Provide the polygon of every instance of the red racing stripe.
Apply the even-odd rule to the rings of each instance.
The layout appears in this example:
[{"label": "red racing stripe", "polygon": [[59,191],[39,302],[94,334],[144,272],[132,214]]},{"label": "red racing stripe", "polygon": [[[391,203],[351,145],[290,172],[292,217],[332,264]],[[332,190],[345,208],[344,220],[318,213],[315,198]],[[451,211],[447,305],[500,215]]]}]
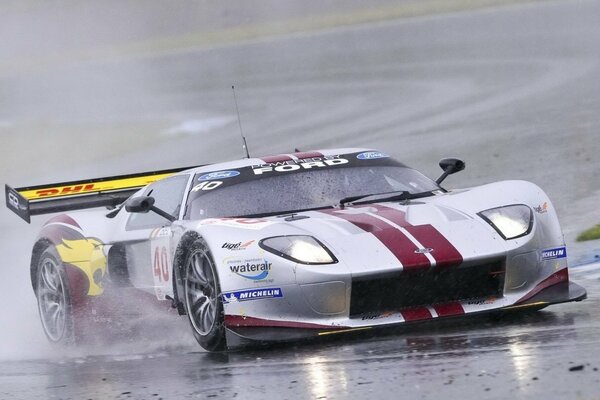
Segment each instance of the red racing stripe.
[{"label": "red racing stripe", "polygon": [[455,266],[461,264],[463,260],[462,256],[454,246],[436,229],[430,225],[421,225],[417,226],[411,226],[405,228],[418,242],[422,244],[424,248],[430,248],[434,250],[430,253],[435,259],[436,261],[436,267],[451,266]]},{"label": "red racing stripe", "polygon": [[315,158],[319,158],[323,157],[323,154],[319,152],[313,152],[301,152],[293,153],[293,156],[297,157],[299,159]]},{"label": "red racing stripe", "polygon": [[400,311],[403,317],[406,322],[430,319],[432,318],[431,312],[425,307],[406,309]]},{"label": "red racing stripe", "polygon": [[465,313],[464,309],[461,304],[457,302],[452,302],[454,303],[438,304],[433,306],[434,310],[435,310],[439,317],[458,315]]},{"label": "red racing stripe", "polygon": [[352,223],[365,231],[373,234],[382,244],[387,247],[401,263],[404,271],[412,271],[424,269],[428,269],[431,265],[429,260],[424,254],[416,253],[417,247],[404,234],[387,223],[379,219],[365,213],[357,214],[352,214],[340,212],[335,212],[335,210],[323,210],[320,211],[337,217]]},{"label": "red racing stripe", "polygon": [[378,215],[389,220],[399,226],[404,227],[408,227],[412,225],[406,221],[406,216],[405,212],[389,207],[378,204],[370,204],[362,207],[366,207],[370,206],[376,209]]},{"label": "red racing stripe", "polygon": [[272,156],[262,157],[260,159],[265,163],[274,163],[293,160],[291,156],[285,155],[276,155]]},{"label": "red racing stripe", "polygon": [[568,282],[569,280],[568,272],[568,268],[564,268],[557,272],[552,275],[541,282],[533,289],[527,294],[516,302],[515,301],[515,305],[521,303],[529,299],[543,290],[549,287],[562,282]]},{"label": "red racing stripe", "polygon": [[63,223],[69,225],[71,225],[80,229],[81,229],[80,225],[72,218],[66,214],[62,214],[52,218],[45,223],[44,226],[49,225],[53,223]]},{"label": "red racing stripe", "polygon": [[378,210],[378,214],[396,224],[403,227],[425,248],[429,248],[433,249],[431,254],[436,261],[436,266],[445,266],[458,265],[462,263],[463,257],[453,245],[435,228],[431,224],[414,226],[406,221],[406,216],[405,212],[389,207],[378,204],[372,206]]}]

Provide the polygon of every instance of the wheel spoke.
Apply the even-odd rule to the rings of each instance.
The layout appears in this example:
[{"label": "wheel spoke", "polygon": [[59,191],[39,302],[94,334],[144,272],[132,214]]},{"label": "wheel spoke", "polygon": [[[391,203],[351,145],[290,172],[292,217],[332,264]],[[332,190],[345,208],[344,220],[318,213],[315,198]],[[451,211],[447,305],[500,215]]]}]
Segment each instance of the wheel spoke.
[{"label": "wheel spoke", "polygon": [[52,316],[52,320],[54,328],[56,333],[59,337],[62,336],[62,332],[64,328],[63,313],[61,309],[60,308],[56,310],[56,311]]},{"label": "wheel spoke", "polygon": [[204,323],[207,328],[211,327],[214,321],[215,317],[215,308],[213,303],[209,301],[206,306],[203,318]]},{"label": "wheel spoke", "polygon": [[56,297],[56,293],[45,287],[40,287],[38,290],[38,298],[50,299]]},{"label": "wheel spoke", "polygon": [[195,275],[200,285],[204,286],[208,286],[210,284],[209,283],[206,277],[204,263],[200,260],[200,256],[197,254],[194,258],[194,265],[193,263]]},{"label": "wheel spoke", "polygon": [[216,294],[217,290],[214,272],[212,264],[206,253],[199,251],[190,257],[186,270],[186,300],[189,318],[192,325],[197,332],[202,335],[207,335],[212,329],[216,320],[217,300]]},{"label": "wheel spoke", "polygon": [[62,308],[59,307],[58,303],[55,303],[49,307],[48,308],[48,313],[50,314],[51,318],[51,319],[55,321],[55,326]]},{"label": "wheel spoke", "polygon": [[37,292],[38,301],[41,319],[47,336],[53,341],[59,341],[63,336],[65,331],[66,301],[60,267],[51,258],[45,258],[39,265]]},{"label": "wheel spoke", "polygon": [[191,303],[194,304],[202,297],[204,296],[204,293],[200,289],[195,286],[193,286],[188,289],[188,293],[191,298]]},{"label": "wheel spoke", "polygon": [[199,306],[194,314],[194,316],[201,326],[202,330],[206,332],[210,330],[212,323],[210,320],[211,310],[210,302],[205,297],[205,301]]},{"label": "wheel spoke", "polygon": [[204,296],[199,298],[197,302],[195,302],[192,306],[192,315],[196,316],[200,315],[208,302],[206,296],[205,298]]},{"label": "wheel spoke", "polygon": [[56,302],[49,302],[51,303],[46,303],[45,308],[48,314],[54,314],[59,311],[60,311],[60,304]]},{"label": "wheel spoke", "polygon": [[199,280],[196,276],[195,273],[193,274],[189,274],[187,277],[188,281],[196,285],[200,285],[200,281]]},{"label": "wheel spoke", "polygon": [[42,267],[42,277],[44,285],[49,289],[53,291],[57,290],[56,282],[55,281],[55,277],[53,276],[54,268],[53,264],[49,262],[45,262]]}]

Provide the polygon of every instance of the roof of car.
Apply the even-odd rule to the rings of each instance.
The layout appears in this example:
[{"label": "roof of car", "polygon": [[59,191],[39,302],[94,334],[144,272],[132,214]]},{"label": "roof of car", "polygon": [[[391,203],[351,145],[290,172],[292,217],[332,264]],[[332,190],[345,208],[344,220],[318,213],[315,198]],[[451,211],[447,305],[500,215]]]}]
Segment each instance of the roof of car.
[{"label": "roof of car", "polygon": [[295,160],[307,160],[318,159],[322,157],[343,155],[361,152],[376,151],[376,150],[364,148],[340,148],[336,149],[325,149],[274,155],[241,159],[237,160],[210,164],[190,169],[181,173],[200,173],[227,170],[246,167],[263,165],[273,163]]}]

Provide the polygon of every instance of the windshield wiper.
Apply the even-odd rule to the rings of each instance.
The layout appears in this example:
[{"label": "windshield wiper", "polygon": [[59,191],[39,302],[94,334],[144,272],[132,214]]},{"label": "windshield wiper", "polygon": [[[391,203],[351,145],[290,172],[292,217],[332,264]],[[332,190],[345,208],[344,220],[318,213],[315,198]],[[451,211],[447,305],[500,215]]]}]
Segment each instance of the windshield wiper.
[{"label": "windshield wiper", "polygon": [[340,208],[343,209],[346,204],[358,202],[356,201],[361,200],[360,203],[365,203],[379,201],[398,201],[418,198],[430,196],[434,193],[431,191],[416,193],[411,193],[407,191],[394,191],[392,192],[388,192],[371,194],[352,196],[347,197],[343,198],[339,201]]}]

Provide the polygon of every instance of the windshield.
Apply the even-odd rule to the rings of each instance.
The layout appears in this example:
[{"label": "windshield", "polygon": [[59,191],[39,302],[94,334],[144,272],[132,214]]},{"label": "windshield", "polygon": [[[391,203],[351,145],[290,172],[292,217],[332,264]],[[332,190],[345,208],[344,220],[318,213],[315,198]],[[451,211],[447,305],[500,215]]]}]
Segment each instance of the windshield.
[{"label": "windshield", "polygon": [[[415,170],[401,165],[365,165],[363,166],[350,166],[303,170],[297,172],[257,177],[234,184],[224,185],[229,179],[218,181],[203,181],[192,189],[186,215],[188,219],[202,219],[206,218],[261,215],[327,207],[337,205],[341,199],[346,197],[398,191],[405,191],[412,194],[439,190],[439,185]],[[202,176],[198,176],[194,179],[201,181]]]}]

